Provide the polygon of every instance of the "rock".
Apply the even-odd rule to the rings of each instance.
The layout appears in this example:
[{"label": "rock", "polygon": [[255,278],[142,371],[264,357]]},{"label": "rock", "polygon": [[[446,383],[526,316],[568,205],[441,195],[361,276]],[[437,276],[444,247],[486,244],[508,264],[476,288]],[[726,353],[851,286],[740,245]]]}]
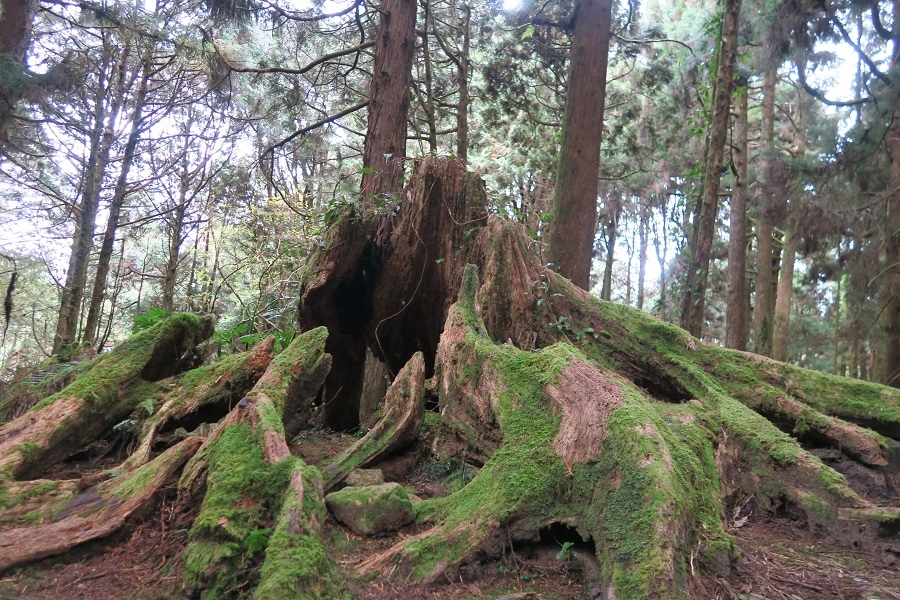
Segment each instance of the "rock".
[{"label": "rock", "polygon": [[346,478],[345,483],[351,487],[374,486],[380,485],[385,483],[384,476],[380,469],[355,469]]},{"label": "rock", "polygon": [[449,495],[449,493],[445,486],[438,484],[430,484],[423,486],[420,495],[424,498],[440,498]]},{"label": "rock", "polygon": [[325,499],[327,507],[339,522],[358,535],[375,535],[397,531],[402,527],[414,521],[414,515],[410,499],[402,486],[396,483],[385,483],[380,485],[355,487],[347,487],[327,495]]}]

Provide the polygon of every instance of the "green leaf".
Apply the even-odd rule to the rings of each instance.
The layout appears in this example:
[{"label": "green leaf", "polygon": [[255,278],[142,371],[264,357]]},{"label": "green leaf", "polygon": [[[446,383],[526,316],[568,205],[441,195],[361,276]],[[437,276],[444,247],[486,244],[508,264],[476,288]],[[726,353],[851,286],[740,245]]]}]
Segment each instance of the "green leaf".
[{"label": "green leaf", "polygon": [[569,558],[570,554],[569,549],[575,544],[572,542],[567,542],[562,543],[562,548],[560,552],[556,556],[557,559],[563,560]]},{"label": "green leaf", "polygon": [[535,29],[533,25],[528,25],[523,32],[520,39],[522,40],[526,40],[534,36]]}]

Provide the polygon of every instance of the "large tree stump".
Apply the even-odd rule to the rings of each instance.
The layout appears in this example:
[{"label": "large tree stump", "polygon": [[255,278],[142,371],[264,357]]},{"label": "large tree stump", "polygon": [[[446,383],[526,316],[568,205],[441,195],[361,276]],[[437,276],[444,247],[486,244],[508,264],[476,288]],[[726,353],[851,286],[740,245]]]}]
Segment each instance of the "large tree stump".
[{"label": "large tree stump", "polygon": [[[305,269],[300,286],[300,323],[306,331],[270,362],[268,348],[175,376],[193,365],[192,345],[205,328],[198,318],[179,315],[79,369],[73,382],[0,430],[0,542],[11,548],[33,531],[40,541],[31,557],[62,550],[81,539],[66,527],[88,517],[75,505],[59,525],[41,521],[55,501],[71,502],[84,487],[112,523],[121,524],[127,515],[108,501],[115,490],[148,506],[159,479],[180,474],[179,492],[200,506],[183,556],[187,590],[207,598],[343,598],[345,584],[323,534],[325,487],[338,484],[350,469],[394,452],[415,439],[422,420],[424,378],[433,378],[440,415],[432,450],[435,459],[477,466],[477,475],[454,494],[417,505],[418,531],[358,567],[358,574],[426,581],[463,577],[518,546],[560,532],[585,541],[596,562],[592,593],[610,598],[687,598],[690,578],[701,572],[726,575],[736,555],[730,529],[752,497],[756,512],[787,511],[814,531],[871,552],[894,541],[900,528],[900,392],[891,388],[808,371],[752,355],[703,344],[680,329],[630,307],[599,301],[544,266],[522,226],[487,214],[484,187],[458,163],[431,159],[416,162],[410,185],[384,216],[344,214]],[[323,424],[345,431],[357,427],[366,352],[383,362],[393,380],[382,419],[356,444],[320,470],[291,456],[287,442],[294,431]],[[104,433],[149,398],[157,412],[143,424],[127,474],[107,480],[24,481]],[[208,438],[193,436],[152,460],[151,449],[164,427],[202,422],[219,423]],[[201,446],[183,468],[171,456]],[[62,545],[45,544],[52,531],[61,531]],[[31,528],[20,521],[33,513],[39,522]],[[87,529],[104,532],[94,520]]]}]

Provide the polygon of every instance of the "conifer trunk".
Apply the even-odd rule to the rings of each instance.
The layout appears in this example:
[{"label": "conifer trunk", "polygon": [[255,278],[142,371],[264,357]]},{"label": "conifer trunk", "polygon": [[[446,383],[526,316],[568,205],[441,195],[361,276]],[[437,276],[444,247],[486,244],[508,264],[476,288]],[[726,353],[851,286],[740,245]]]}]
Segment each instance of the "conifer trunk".
[{"label": "conifer trunk", "polygon": [[681,326],[696,337],[701,336],[705,319],[706,297],[710,258],[719,206],[719,187],[729,120],[729,112],[737,53],[738,31],[741,0],[723,0],[724,11],[717,57],[717,68],[714,95],[710,116],[710,131],[707,139],[702,196],[695,212],[688,260],[687,275],[681,313]]},{"label": "conifer trunk", "polygon": [[747,154],[748,124],[747,110],[748,106],[747,80],[741,81],[742,88],[735,96],[735,116],[732,151],[733,162],[736,170],[735,182],[731,197],[728,267],[728,288],[726,308],[726,328],[725,347],[745,351],[748,339],[749,309],[749,297],[747,289],[747,232],[748,228],[747,209],[747,188],[748,158]]},{"label": "conifer trunk", "polygon": [[555,269],[582,289],[589,288],[594,237],[597,229],[597,201],[600,154],[611,21],[611,0],[576,0],[574,10],[574,27],[561,146],[553,199],[553,218],[549,230],[548,253]]},{"label": "conifer trunk", "polygon": [[772,207],[775,203],[774,197],[777,193],[775,179],[775,150],[774,141],[775,99],[777,76],[777,68],[771,65],[764,75],[763,88],[760,153],[762,162],[760,189],[756,200],[757,223],[756,231],[757,249],[756,273],[752,325],[755,353],[767,356],[771,354],[775,285],[773,266],[774,247],[773,243],[774,229],[772,221]]}]

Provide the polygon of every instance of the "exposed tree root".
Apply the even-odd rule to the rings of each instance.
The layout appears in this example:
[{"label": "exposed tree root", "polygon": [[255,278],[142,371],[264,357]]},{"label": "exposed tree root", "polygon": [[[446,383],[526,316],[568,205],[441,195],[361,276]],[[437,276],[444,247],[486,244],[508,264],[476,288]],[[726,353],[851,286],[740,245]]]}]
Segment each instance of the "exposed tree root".
[{"label": "exposed tree root", "polygon": [[200,367],[173,379],[169,384],[170,390],[161,401],[161,407],[142,423],[138,446],[123,464],[123,468],[130,469],[149,461],[157,433],[172,424],[186,424],[192,429],[201,423],[213,421],[207,413],[225,415],[256,383],[271,363],[274,338],[269,337],[250,351],[228,357],[210,366]]},{"label": "exposed tree root", "polygon": [[[112,353],[75,368],[79,378],[0,431],[0,503],[9,508],[0,519],[0,541],[60,530],[66,545],[81,539],[69,529],[98,507],[109,523],[125,519],[116,511],[136,497],[150,497],[175,450],[201,446],[181,472],[180,491],[201,503],[183,558],[187,592],[209,598],[332,598],[345,596],[342,578],[325,543],[323,493],[355,468],[382,458],[414,440],[423,421],[423,379],[433,374],[441,411],[433,448],[437,461],[480,466],[472,480],[452,495],[418,504],[419,532],[359,566],[360,574],[426,581],[464,577],[469,565],[498,557],[561,528],[592,542],[599,565],[591,593],[609,598],[685,598],[696,570],[726,575],[736,557],[730,530],[758,511],[786,512],[818,533],[833,536],[866,551],[900,534],[900,392],[872,384],[819,374],[699,342],[680,329],[631,308],[594,299],[542,265],[521,226],[485,214],[483,186],[457,163],[429,159],[418,162],[397,210],[382,218],[346,216],[331,230],[334,235],[304,270],[299,310],[303,327],[328,326],[304,333],[270,363],[268,347],[166,380],[192,364],[192,346],[205,328],[199,320],[181,315],[137,336]],[[290,455],[287,440],[301,428],[322,424],[345,430],[357,426],[366,352],[398,374],[386,396],[384,417],[360,440],[320,472]],[[59,482],[19,482],[94,440],[148,400],[160,408],[142,426],[139,448],[124,464],[141,468],[97,484],[107,473]],[[148,463],[153,445],[169,428],[222,420],[207,440],[193,436]],[[61,522],[23,528],[23,520],[57,513],[56,503],[73,503]],[[821,461],[819,455],[858,479],[848,479]]]},{"label": "exposed tree root", "polygon": [[[181,481],[182,488],[196,489],[200,475],[205,474],[206,488],[200,512],[191,529],[184,560],[188,585],[209,598],[245,593],[259,584],[255,597],[330,598],[341,588],[336,571],[324,549],[321,527],[324,517],[321,477],[315,468],[290,455],[285,437],[284,423],[287,417],[298,412],[307,414],[316,390],[323,385],[332,359],[324,351],[327,330],[320,328],[299,336],[275,359],[253,389],[223,421],[186,468]],[[303,562],[289,570],[286,563],[296,559]],[[290,587],[296,590],[291,596],[278,596]],[[260,576],[260,563],[265,558]],[[271,551],[261,552],[271,545]]]},{"label": "exposed tree root", "polygon": [[155,396],[159,391],[153,383],[176,373],[192,364],[195,345],[209,337],[212,331],[211,322],[192,315],[175,315],[136,335],[112,351],[96,358],[85,373],[58,393],[47,398],[26,413],[0,428],[0,472],[6,471],[17,477],[40,473],[41,469],[92,442],[114,425],[127,417],[142,399]]},{"label": "exposed tree root", "polygon": [[58,504],[49,522],[35,526],[15,528],[0,533],[0,572],[13,566],[45,557],[63,553],[77,545],[109,535],[119,529],[129,517],[147,506],[161,486],[173,480],[174,476],[200,446],[199,438],[188,438],[137,470],[122,476],[102,482]]},{"label": "exposed tree root", "polygon": [[322,472],[324,479],[326,492],[341,483],[354,468],[374,463],[394,452],[404,449],[416,440],[424,417],[423,391],[425,366],[422,354],[417,352],[401,370],[386,394],[384,415],[366,435],[338,455]]}]

